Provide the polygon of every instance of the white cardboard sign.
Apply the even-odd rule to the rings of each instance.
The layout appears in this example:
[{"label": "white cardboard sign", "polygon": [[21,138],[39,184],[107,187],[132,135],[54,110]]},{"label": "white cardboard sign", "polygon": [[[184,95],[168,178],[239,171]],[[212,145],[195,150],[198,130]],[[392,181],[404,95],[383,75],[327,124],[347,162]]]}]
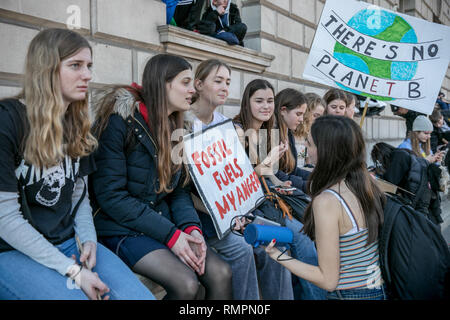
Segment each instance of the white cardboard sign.
[{"label": "white cardboard sign", "polygon": [[254,209],[258,200],[264,196],[260,182],[240,142],[232,122],[229,120],[201,131],[184,136],[184,150],[190,174],[203,202],[212,218],[219,240],[230,232],[230,225],[232,218],[238,215],[245,215]]},{"label": "white cardboard sign", "polygon": [[450,27],[429,22],[425,20],[402,14],[360,1],[348,0],[327,0],[319,22],[303,75],[305,79],[321,83],[368,97],[427,114],[432,112],[448,66],[450,54]]}]

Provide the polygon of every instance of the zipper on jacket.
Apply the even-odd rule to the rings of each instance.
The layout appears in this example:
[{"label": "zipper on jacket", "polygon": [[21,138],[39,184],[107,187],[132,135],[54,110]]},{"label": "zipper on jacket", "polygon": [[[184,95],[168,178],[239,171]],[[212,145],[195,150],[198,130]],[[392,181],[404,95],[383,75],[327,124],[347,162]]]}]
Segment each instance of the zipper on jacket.
[{"label": "zipper on jacket", "polygon": [[158,151],[158,147],[156,143],[154,141],[152,137],[145,127],[135,118],[133,116],[133,118],[142,128],[146,133],[154,145],[156,150],[157,151]]}]

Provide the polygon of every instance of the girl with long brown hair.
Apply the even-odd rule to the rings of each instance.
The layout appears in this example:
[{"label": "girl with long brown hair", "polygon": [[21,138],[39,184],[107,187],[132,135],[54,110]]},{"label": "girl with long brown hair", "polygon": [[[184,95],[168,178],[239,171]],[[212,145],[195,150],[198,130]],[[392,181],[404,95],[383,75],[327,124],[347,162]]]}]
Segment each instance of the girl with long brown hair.
[{"label": "girl with long brown hair", "polygon": [[306,182],[310,173],[309,171],[303,170],[297,167],[297,151],[295,143],[295,139],[293,133],[299,126],[302,126],[304,117],[307,107],[307,97],[297,90],[291,88],[287,88],[279,92],[275,98],[275,109],[274,113],[276,121],[276,126],[279,130],[279,136],[282,141],[288,141],[290,150],[282,155],[280,159],[279,171],[275,174],[282,182],[290,181],[292,186],[305,191]]},{"label": "girl with long brown hair", "polygon": [[313,283],[329,292],[328,299],[386,299],[378,258],[378,232],[383,222],[383,209],[385,198],[366,168],[365,144],[361,130],[353,120],[343,116],[323,116],[315,121],[308,137],[308,146],[312,160],[316,165],[307,186],[313,200],[306,210],[304,221],[304,230],[309,237],[315,240],[318,256],[318,267],[294,259],[286,261],[277,260],[281,252],[274,247],[274,241],[265,249],[268,254],[296,275]]},{"label": "girl with long brown hair", "polygon": [[164,299],[193,299],[197,297],[200,281],[206,289],[206,299],[231,299],[231,272],[228,264],[207,247],[202,232],[199,218],[192,201],[187,183],[188,174],[183,165],[172,160],[171,155],[175,142],[171,141],[172,132],[183,127],[183,113],[189,109],[195,91],[193,86],[192,67],[184,58],[168,54],[159,54],[149,60],[144,69],[142,87],[135,84],[131,86],[117,86],[100,93],[93,104],[96,117],[94,131],[99,140],[99,147],[95,155],[98,170],[91,175],[93,201],[98,212],[95,222],[101,241],[120,256],[132,270],[162,285],[167,293]]},{"label": "girl with long brown hair", "polygon": [[272,136],[279,131],[273,132],[275,119],[274,114],[274,109],[275,93],[272,85],[267,80],[261,79],[255,79],[247,84],[242,97],[240,112],[233,119],[238,135],[243,145],[256,172],[260,176],[268,176],[274,184],[279,185],[283,183],[275,177],[274,173],[278,167],[280,158],[288,150],[288,141],[280,141]]},{"label": "girl with long brown hair", "polygon": [[87,99],[88,84],[92,77],[92,50],[87,40],[75,32],[63,29],[47,29],[40,32],[30,43],[27,55],[23,89],[19,97],[0,101],[0,155],[2,159],[0,181],[0,299],[155,299],[152,295],[125,265],[111,252],[98,243],[92,218],[92,212],[86,192],[87,175],[96,169],[90,154],[97,147],[97,141],[90,132],[90,122]]},{"label": "girl with long brown hair", "polygon": [[347,102],[348,98],[346,93],[344,91],[334,88],[328,90],[325,94],[323,98],[326,103],[325,114],[330,115],[339,115],[343,116],[346,114],[347,108]]},{"label": "girl with long brown hair", "polygon": [[[290,150],[286,150],[294,144],[293,136],[289,134],[289,130],[295,129],[301,120],[306,107],[306,100],[303,94],[293,89],[286,89],[274,96],[274,89],[267,80],[257,79],[248,84],[243,95],[240,114],[235,117],[235,125],[244,147],[250,158],[253,156],[255,169],[261,179],[265,179],[268,186],[290,187],[293,182],[289,179],[296,180],[300,189],[303,179],[298,176],[290,175],[285,172],[293,173],[296,168],[295,158]],[[282,223],[294,232],[294,236],[291,250],[297,258],[312,264],[317,264],[317,255],[312,241],[304,234],[299,232],[303,226],[296,218],[285,216]],[[312,300],[319,300],[325,297],[323,290],[301,279],[300,286],[295,288],[299,299]],[[258,208],[262,213],[270,208],[263,205]],[[282,142],[280,145],[276,145],[279,136]],[[268,155],[263,155],[266,148]],[[274,127],[276,122],[279,128]],[[268,137],[263,137],[266,132]],[[265,132],[260,131],[264,128]]]}]

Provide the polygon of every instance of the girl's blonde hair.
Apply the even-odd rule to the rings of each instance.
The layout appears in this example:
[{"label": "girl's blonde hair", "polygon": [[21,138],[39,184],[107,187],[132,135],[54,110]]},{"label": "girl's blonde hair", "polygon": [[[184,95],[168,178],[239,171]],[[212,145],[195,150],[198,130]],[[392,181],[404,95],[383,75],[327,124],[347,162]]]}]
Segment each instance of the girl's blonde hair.
[{"label": "girl's blonde hair", "polygon": [[304,115],[304,120],[302,124],[295,130],[294,135],[299,138],[306,138],[311,127],[312,123],[312,115],[314,111],[318,105],[322,105],[325,110],[326,106],[326,102],[317,94],[311,92],[305,94],[307,101],[307,107],[306,111]]},{"label": "girl's blonde hair", "polygon": [[430,155],[431,145],[430,139],[429,139],[424,143],[419,140],[418,136],[420,132],[421,131],[410,131],[409,135],[411,142],[412,147],[412,151],[417,155],[415,156],[423,157],[421,150],[422,149],[426,156]]},{"label": "girl's blonde hair", "polygon": [[[225,67],[231,75],[231,69],[229,65],[222,61],[217,59],[209,59],[203,61],[197,66],[194,77],[195,80],[205,81],[205,80],[213,70],[216,74],[217,73],[221,67]],[[192,103],[193,103],[197,100],[199,96],[198,92],[195,92],[192,98]],[[195,87],[195,82],[194,85]]]},{"label": "girl's blonde hair", "polygon": [[62,29],[47,29],[40,32],[30,43],[26,59],[23,89],[18,97],[25,100],[27,119],[29,123],[29,129],[24,148],[24,160],[38,167],[47,167],[54,166],[67,155],[73,158],[85,156],[92,152],[97,146],[97,141],[90,132],[91,124],[88,107],[88,98],[70,103],[66,111],[64,107],[59,76],[61,61],[75,54],[84,47],[92,50],[87,40],[74,31]]}]

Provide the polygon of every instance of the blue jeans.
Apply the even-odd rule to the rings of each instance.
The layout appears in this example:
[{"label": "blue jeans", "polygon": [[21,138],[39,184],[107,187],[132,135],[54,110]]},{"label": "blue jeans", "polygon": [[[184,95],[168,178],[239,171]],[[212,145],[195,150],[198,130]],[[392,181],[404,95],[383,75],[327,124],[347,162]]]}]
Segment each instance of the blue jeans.
[{"label": "blue jeans", "polygon": [[385,286],[380,286],[382,287],[369,289],[370,288],[351,289],[341,290],[337,290],[328,293],[328,299],[331,300],[386,300],[387,296],[385,292]]},{"label": "blue jeans", "polygon": [[[294,218],[291,221],[289,218],[285,218],[286,227],[293,231],[294,236],[292,245],[291,246],[291,253],[292,257],[305,263],[318,266],[318,261],[317,252],[314,243],[307,235],[299,231],[304,227],[302,223]],[[327,300],[327,294],[326,290],[319,288],[308,281],[293,275],[299,283],[299,286],[294,287],[296,298],[300,300]]]},{"label": "blue jeans", "polygon": [[[253,249],[250,245],[246,243],[243,237],[231,233],[220,240],[216,237],[207,239],[208,244],[215,249],[222,258],[230,264],[232,271],[232,282],[233,296],[235,300],[256,300],[260,299],[259,288],[261,289],[262,298],[268,300],[293,300],[293,295],[291,273],[285,268],[275,261],[268,257],[262,248]],[[259,262],[255,263],[255,256]]]},{"label": "blue jeans", "polygon": [[230,32],[226,32],[224,31],[217,34],[213,36],[218,39],[226,41],[229,45],[237,45],[239,44],[239,40],[236,35]]},{"label": "blue jeans", "polygon": [[[33,260],[29,257],[16,250],[0,253],[0,300],[17,300],[21,299],[28,300],[87,300],[88,298],[81,289],[78,289],[70,279],[51,269]],[[139,280],[133,273],[116,255],[102,245],[98,243],[97,248],[96,265],[92,271],[97,272],[100,278],[110,289],[109,293],[110,299],[143,300],[155,300],[154,296],[150,292]],[[79,262],[79,256],[75,240],[72,238],[56,246],[60,251],[68,257],[75,255]]]}]

